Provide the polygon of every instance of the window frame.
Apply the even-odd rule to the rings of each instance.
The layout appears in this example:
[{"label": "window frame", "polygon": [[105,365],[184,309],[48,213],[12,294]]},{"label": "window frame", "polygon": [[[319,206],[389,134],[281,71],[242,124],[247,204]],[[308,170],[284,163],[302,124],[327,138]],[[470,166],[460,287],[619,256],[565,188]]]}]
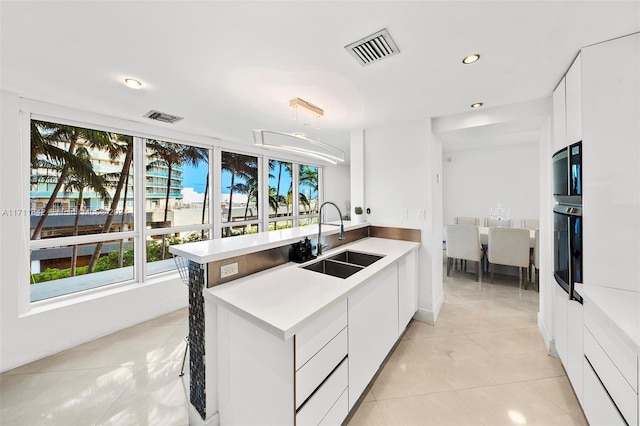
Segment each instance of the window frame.
[{"label": "window frame", "polygon": [[[263,221],[264,213],[264,174],[263,172],[265,161],[264,155],[257,153],[223,147],[220,146],[215,171],[219,184],[216,191],[218,198],[214,205],[214,209],[216,209],[215,216],[219,223],[216,229],[218,233],[216,238],[229,238],[222,235],[222,229],[229,227],[258,225],[258,232],[262,232],[265,230]],[[227,152],[242,155],[253,157],[257,157],[257,171],[258,186],[257,190],[262,200],[258,202],[258,215],[257,219],[229,222],[223,221],[221,212],[222,190],[222,160],[223,152]]]},{"label": "window frame", "polygon": [[[222,151],[258,157],[258,192],[262,198],[259,202],[257,219],[233,223],[237,225],[249,224],[258,226],[258,232],[268,231],[269,222],[268,205],[268,160],[272,159],[293,164],[292,177],[294,188],[299,188],[299,164],[318,167],[318,203],[322,204],[324,192],[324,165],[306,161],[306,158],[295,156],[272,156],[270,151],[250,146],[238,149],[237,144],[224,143],[218,138],[188,134],[143,123],[128,121],[104,115],[29,99],[21,99],[18,109],[20,123],[21,167],[20,181],[25,190],[21,191],[20,203],[23,212],[30,212],[31,201],[30,128],[31,120],[36,120],[132,136],[134,141],[134,156],[132,164],[134,172],[134,207],[134,213],[133,230],[85,235],[58,237],[31,241],[30,231],[30,214],[24,214],[21,222],[27,250],[31,250],[56,246],[94,243],[102,241],[132,240],[135,251],[132,279],[60,295],[36,301],[30,301],[30,254],[27,253],[26,270],[19,284],[19,311],[24,313],[78,300],[96,297],[136,286],[179,277],[175,269],[148,276],[145,244],[147,237],[178,232],[209,231],[209,239],[222,239],[222,229],[226,223],[221,221],[221,192],[216,183],[220,186]],[[146,144],[145,139],[153,139],[209,149],[209,204],[207,224],[186,225],[163,228],[146,229]],[[293,191],[293,208],[292,225],[297,228],[300,221],[298,191]],[[314,214],[303,217],[318,217]]]},{"label": "window frame", "polygon": [[[324,197],[324,185],[323,174],[324,166],[298,159],[287,159],[280,157],[269,155],[265,155],[264,162],[265,166],[262,171],[263,177],[263,182],[267,182],[262,192],[262,211],[267,212],[269,208],[268,200],[269,194],[269,185],[268,180],[269,170],[268,165],[270,160],[280,161],[281,162],[292,163],[292,192],[292,216],[286,218],[283,220],[292,220],[292,228],[300,227],[300,219],[311,219],[318,217],[318,213],[314,214],[301,215],[299,205],[299,171],[301,165],[314,167],[318,167],[318,205],[322,204]],[[265,214],[262,221],[262,229],[269,230],[270,223],[280,221],[284,219],[270,218],[269,214]]]}]

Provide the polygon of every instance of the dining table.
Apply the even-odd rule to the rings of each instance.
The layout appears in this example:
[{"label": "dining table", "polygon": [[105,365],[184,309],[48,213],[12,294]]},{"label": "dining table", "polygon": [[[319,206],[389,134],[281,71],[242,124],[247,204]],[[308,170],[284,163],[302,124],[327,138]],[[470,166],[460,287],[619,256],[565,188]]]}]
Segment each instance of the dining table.
[{"label": "dining table", "polygon": [[[480,241],[484,248],[488,245],[488,237],[489,227],[487,227],[479,226],[480,240]],[[529,229],[530,237],[530,247],[532,250],[535,246],[535,231],[537,231],[533,229]]]}]

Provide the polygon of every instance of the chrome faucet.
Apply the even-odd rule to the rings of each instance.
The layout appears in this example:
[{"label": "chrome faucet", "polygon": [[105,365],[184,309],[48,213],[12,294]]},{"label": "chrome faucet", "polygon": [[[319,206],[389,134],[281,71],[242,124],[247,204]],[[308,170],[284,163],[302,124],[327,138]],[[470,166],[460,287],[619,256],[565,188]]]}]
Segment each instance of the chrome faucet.
[{"label": "chrome faucet", "polygon": [[330,204],[334,206],[337,210],[339,214],[340,220],[340,232],[338,237],[339,241],[344,239],[344,227],[343,220],[341,212],[339,208],[335,203],[327,201],[322,204],[319,209],[318,230],[317,254],[318,256],[322,254],[321,236],[322,218],[322,209],[326,204]]}]

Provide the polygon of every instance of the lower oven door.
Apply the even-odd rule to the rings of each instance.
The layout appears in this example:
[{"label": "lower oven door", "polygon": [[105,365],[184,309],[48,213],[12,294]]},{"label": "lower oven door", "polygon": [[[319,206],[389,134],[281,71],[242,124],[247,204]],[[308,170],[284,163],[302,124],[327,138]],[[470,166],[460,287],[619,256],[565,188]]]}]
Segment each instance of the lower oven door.
[{"label": "lower oven door", "polygon": [[556,281],[565,291],[568,294],[570,299],[581,301],[581,297],[574,291],[574,284],[577,282],[582,282],[582,225],[581,208],[578,206],[572,206],[559,204],[554,207],[554,276]]}]

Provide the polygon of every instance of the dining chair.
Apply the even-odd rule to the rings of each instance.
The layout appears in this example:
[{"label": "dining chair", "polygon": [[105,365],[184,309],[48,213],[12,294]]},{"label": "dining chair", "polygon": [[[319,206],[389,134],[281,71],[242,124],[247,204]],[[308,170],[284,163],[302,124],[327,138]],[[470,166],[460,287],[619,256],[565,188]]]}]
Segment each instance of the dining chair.
[{"label": "dining chair", "polygon": [[512,224],[512,223],[511,219],[498,220],[496,219],[489,218],[485,218],[485,227],[498,227],[511,228]]},{"label": "dining chair", "polygon": [[539,291],[539,231],[537,228],[535,231],[535,240],[531,258],[531,266],[533,266],[533,281],[536,285],[537,290]]},{"label": "dining chair", "polygon": [[539,228],[539,220],[537,219],[524,219],[523,222],[523,227],[527,229],[534,230],[538,230]]},{"label": "dining chair", "polygon": [[[521,288],[524,277],[528,276],[528,270],[530,263],[530,230],[518,228],[490,227],[488,231],[488,259],[490,266],[490,270],[491,282],[493,282],[494,274],[494,265],[498,264],[502,265],[515,266],[519,268],[519,283]],[[525,269],[527,272],[525,276]]]},{"label": "dining chair", "polygon": [[475,217],[467,217],[458,216],[454,217],[454,224],[478,226],[479,224],[479,219]]},{"label": "dining chair", "polygon": [[459,259],[464,262],[468,260],[476,262],[476,281],[481,280],[481,271],[480,264],[482,257],[482,253],[479,230],[477,226],[465,225],[446,225],[446,246],[447,268],[447,276],[449,276],[454,259]]}]

